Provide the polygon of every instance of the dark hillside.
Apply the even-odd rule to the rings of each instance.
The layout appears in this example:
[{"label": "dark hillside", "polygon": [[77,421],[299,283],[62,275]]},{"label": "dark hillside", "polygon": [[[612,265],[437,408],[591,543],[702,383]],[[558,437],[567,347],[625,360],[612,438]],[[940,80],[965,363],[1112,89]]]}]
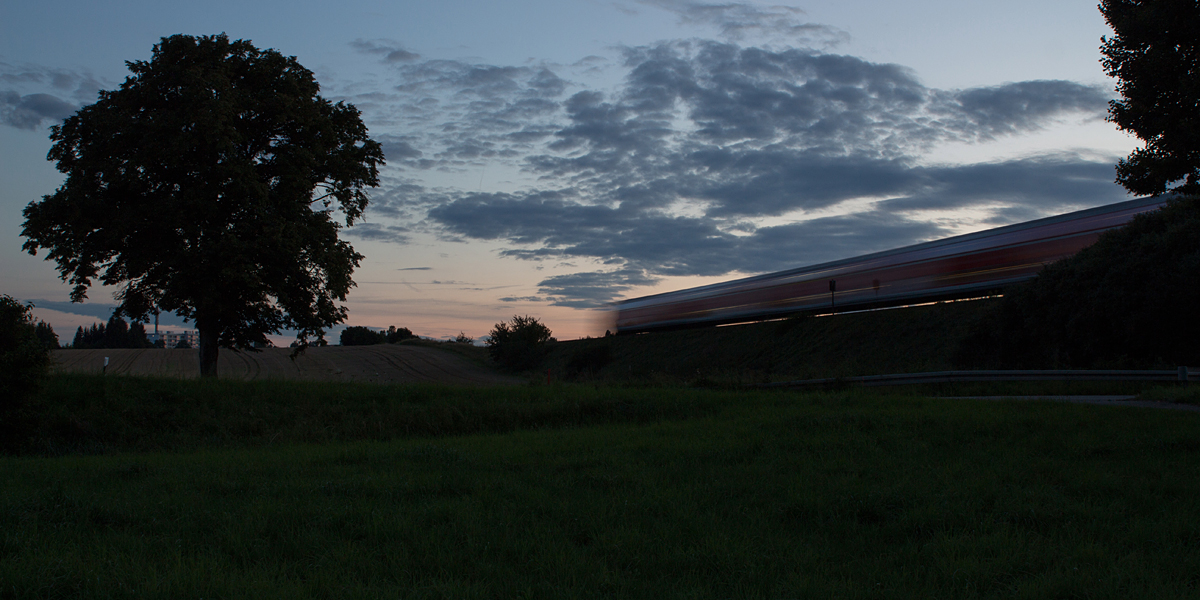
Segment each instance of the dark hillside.
[{"label": "dark hillside", "polygon": [[1159,210],[1137,216],[1130,224],[1106,233],[1094,245],[1045,269],[1037,278],[1011,290],[993,313],[972,334],[960,362],[974,368],[1069,368],[1084,369],[1129,368],[1169,368],[1200,363],[1200,222],[1200,198],[1178,198]]},{"label": "dark hillside", "polygon": [[995,301],[980,300],[818,317],[804,317],[753,324],[579,340],[554,344],[542,368],[551,370],[551,376],[579,380],[635,381],[748,383],[813,378],[944,370],[953,369],[952,358],[969,329]]}]

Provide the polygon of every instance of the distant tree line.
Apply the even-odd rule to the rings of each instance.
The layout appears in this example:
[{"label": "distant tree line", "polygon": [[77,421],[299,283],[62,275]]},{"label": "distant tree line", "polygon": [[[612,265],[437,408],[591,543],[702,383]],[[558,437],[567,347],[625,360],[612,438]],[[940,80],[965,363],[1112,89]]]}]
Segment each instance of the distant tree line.
[{"label": "distant tree line", "polygon": [[[144,348],[156,347],[148,339],[143,324],[135,321],[132,325],[123,319],[114,315],[107,323],[94,324],[88,328],[78,327],[71,345],[74,349]],[[157,347],[162,347],[160,341]]]},{"label": "distant tree line", "polygon": [[390,326],[387,331],[378,331],[362,326],[353,326],[345,329],[340,335],[340,343],[344,346],[367,345],[394,343],[417,337],[407,328]]}]

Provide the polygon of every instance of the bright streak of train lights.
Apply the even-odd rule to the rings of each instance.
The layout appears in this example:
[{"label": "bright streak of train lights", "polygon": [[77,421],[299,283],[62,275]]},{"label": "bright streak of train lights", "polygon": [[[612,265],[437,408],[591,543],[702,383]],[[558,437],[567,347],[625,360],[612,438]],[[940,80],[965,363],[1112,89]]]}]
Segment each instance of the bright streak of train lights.
[{"label": "bright streak of train lights", "polygon": [[1045,265],[1071,255],[1094,242],[1105,231],[1124,225],[1137,214],[1157,209],[1166,202],[1162,197],[1149,197],[822,264],[617,302],[614,312],[616,331],[623,333],[768,320],[796,313],[818,311],[848,311],[916,304],[989,295],[1010,285],[1032,279]]}]

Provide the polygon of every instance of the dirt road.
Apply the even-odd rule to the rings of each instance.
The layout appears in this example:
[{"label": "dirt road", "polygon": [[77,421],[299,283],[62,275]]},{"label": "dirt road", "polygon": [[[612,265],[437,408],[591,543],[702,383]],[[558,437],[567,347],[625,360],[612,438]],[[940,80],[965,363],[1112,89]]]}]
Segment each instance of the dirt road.
[{"label": "dirt road", "polygon": [[[386,344],[369,346],[340,346],[312,347],[294,361],[289,358],[290,348],[269,348],[256,353],[220,350],[218,370],[220,378],[249,380],[262,379],[287,379],[392,383],[443,383],[469,385],[493,385],[519,383],[524,380],[495,372],[450,351],[424,346]],[[196,349],[110,349],[106,350],[56,350],[53,354],[58,372],[101,372],[106,356],[109,360],[106,373],[187,378],[199,377],[198,357]]]}]

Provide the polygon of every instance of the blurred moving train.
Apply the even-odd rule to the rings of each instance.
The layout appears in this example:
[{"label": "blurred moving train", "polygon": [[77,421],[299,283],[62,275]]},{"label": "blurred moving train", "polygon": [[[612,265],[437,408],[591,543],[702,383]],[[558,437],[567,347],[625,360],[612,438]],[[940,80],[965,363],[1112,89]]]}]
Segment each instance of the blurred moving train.
[{"label": "blurred moving train", "polygon": [[1032,279],[1047,264],[1073,254],[1096,241],[1102,232],[1128,223],[1136,214],[1160,208],[1166,201],[1161,197],[1147,197],[871,254],[801,268],[622,301],[615,305],[616,332],[627,333],[766,320],[804,312],[858,310],[988,295],[1009,285]]}]

